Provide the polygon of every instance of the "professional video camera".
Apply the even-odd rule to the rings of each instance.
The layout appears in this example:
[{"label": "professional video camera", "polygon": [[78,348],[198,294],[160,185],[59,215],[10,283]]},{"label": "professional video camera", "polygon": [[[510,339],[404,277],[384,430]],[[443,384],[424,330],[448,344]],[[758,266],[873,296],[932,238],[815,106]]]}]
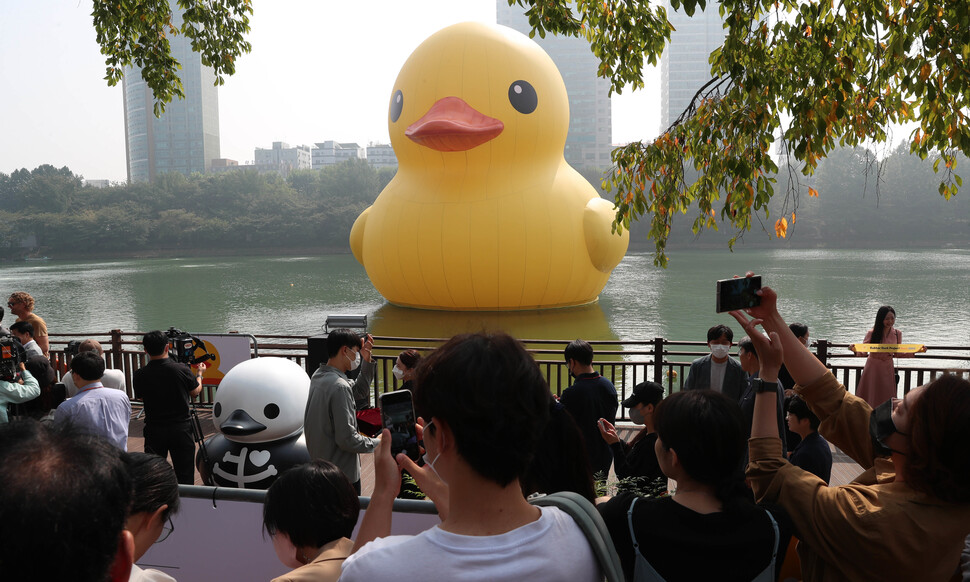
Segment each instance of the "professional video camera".
[{"label": "professional video camera", "polygon": [[19,364],[26,361],[26,353],[23,347],[19,341],[11,335],[0,336],[0,379],[9,382],[15,382],[20,371]]},{"label": "professional video camera", "polygon": [[[215,360],[217,356],[209,353],[203,341],[195,336],[172,327],[170,327],[166,334],[170,343],[169,357],[180,363],[190,365],[194,365],[211,360]],[[198,350],[202,350],[202,355],[196,356]]]},{"label": "professional video camera", "polygon": [[79,350],[82,340],[70,340],[65,347],[64,353],[72,357],[76,356],[79,352]]}]

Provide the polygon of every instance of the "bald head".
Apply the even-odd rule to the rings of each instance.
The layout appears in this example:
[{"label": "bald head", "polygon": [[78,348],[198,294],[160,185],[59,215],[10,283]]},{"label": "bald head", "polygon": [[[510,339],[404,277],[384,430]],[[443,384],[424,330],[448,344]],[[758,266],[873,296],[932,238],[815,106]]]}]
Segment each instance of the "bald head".
[{"label": "bald head", "polygon": [[97,353],[99,356],[103,356],[103,349],[101,345],[97,340],[91,339],[87,339],[82,341],[78,349],[79,353],[92,351]]}]

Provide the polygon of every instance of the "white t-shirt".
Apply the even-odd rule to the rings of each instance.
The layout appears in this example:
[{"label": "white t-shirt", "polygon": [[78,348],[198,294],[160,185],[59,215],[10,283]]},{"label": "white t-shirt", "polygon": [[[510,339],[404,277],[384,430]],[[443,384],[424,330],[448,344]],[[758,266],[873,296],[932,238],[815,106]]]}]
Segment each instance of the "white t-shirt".
[{"label": "white t-shirt", "polygon": [[377,539],[365,545],[342,564],[341,582],[367,582],[402,579],[427,581],[442,580],[458,580],[470,582],[499,582],[503,581],[556,582],[567,580],[574,582],[590,582],[603,580],[596,558],[583,533],[569,515],[554,507],[540,507],[542,514],[538,520],[503,534],[491,536],[468,536],[447,532],[436,526],[415,536],[393,536]]},{"label": "white t-shirt", "polygon": [[728,362],[726,359],[723,363],[718,363],[712,360],[711,361],[711,379],[710,388],[718,392],[723,392],[723,384]]},{"label": "white t-shirt", "polygon": [[[126,382],[123,370],[109,369],[105,369],[104,373],[101,379],[102,384],[106,387],[119,389],[124,392],[126,391]],[[77,389],[75,385],[71,374],[67,373],[62,377],[61,382],[65,385],[68,398],[72,397],[77,394]]]}]

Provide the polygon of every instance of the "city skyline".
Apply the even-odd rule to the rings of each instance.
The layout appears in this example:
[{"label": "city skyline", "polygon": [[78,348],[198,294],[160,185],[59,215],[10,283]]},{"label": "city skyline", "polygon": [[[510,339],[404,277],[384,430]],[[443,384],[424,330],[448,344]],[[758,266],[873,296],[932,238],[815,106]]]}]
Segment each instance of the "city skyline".
[{"label": "city skyline", "polygon": [[[326,140],[360,143],[388,143],[386,115],[388,95],[401,66],[416,46],[436,31],[455,22],[467,21],[496,22],[495,0],[477,0],[459,3],[430,0],[413,5],[411,12],[401,13],[400,4],[384,0],[366,0],[352,6],[305,0],[255,5],[249,38],[254,50],[238,59],[237,72],[219,90],[221,157],[246,163],[252,160],[254,149],[278,141],[307,146]],[[13,82],[10,90],[0,95],[0,173],[45,164],[65,166],[88,179],[123,180],[127,179],[122,86],[108,87],[104,80],[104,61],[96,43],[89,0],[74,3],[40,0],[29,3],[5,3],[0,9],[0,18],[11,32],[0,38],[0,67]],[[649,67],[644,90],[626,92],[613,98],[613,142],[620,143],[655,137],[659,123],[659,71]]]}]

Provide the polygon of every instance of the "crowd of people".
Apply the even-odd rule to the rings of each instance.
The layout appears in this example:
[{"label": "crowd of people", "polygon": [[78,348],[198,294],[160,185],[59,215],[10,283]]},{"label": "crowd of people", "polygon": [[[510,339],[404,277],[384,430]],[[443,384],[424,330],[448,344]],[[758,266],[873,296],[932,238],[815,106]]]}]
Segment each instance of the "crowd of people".
[{"label": "crowd of people", "polygon": [[[708,333],[709,354],[692,362],[682,390],[669,395],[656,382],[640,382],[621,403],[614,385],[596,371],[593,348],[583,340],[572,341],[562,354],[573,383],[556,399],[535,360],[519,341],[503,333],[458,334],[430,353],[402,352],[395,362],[393,376],[412,392],[422,459],[392,454],[389,430],[372,439],[357,431],[356,412],[367,398],[375,370],[373,337],[341,328],[328,334],[326,362],[312,375],[303,426],[312,461],[283,473],[266,492],[262,522],[281,563],[294,570],[276,580],[385,580],[406,570],[408,578],[479,580],[602,580],[604,559],[574,516],[559,507],[529,501],[566,490],[595,505],[626,580],[780,580],[791,538],[796,538],[801,580],[959,580],[962,556],[970,547],[970,381],[947,373],[897,399],[883,387],[885,373],[868,374],[887,398],[874,404],[847,391],[809,350],[808,327],[783,321],[774,290],[764,287],[759,306],[731,313],[747,335],[738,341],[738,359],[730,357],[735,335],[728,325],[713,326]],[[202,372],[167,360],[167,338],[153,331],[142,341],[150,362],[131,377],[135,394],[146,403],[145,454],[125,452],[130,404],[124,392],[108,383],[100,346],[90,344],[70,361],[73,396],[53,410],[53,423],[0,422],[0,523],[26,526],[0,529],[0,571],[14,579],[33,579],[40,562],[51,577],[85,580],[170,580],[132,564],[170,530],[179,505],[178,484],[192,481],[184,460],[189,398],[199,392]],[[435,506],[441,523],[416,535],[391,535],[395,499],[401,495],[404,473]],[[620,479],[670,480],[662,496],[621,488],[613,497],[598,496],[594,486],[612,471]],[[850,484],[831,486],[831,442],[866,470]],[[22,365],[19,380],[0,384],[0,397],[16,403],[40,392],[36,377]],[[360,452],[374,454],[375,488],[354,536],[361,509]],[[891,310],[880,312],[870,336],[901,343]],[[640,429],[628,443],[621,439],[615,422],[620,405]],[[46,330],[32,323],[18,332],[47,354]],[[18,295],[20,313],[32,315],[33,301]],[[40,552],[52,551],[57,560],[41,559]]]}]

